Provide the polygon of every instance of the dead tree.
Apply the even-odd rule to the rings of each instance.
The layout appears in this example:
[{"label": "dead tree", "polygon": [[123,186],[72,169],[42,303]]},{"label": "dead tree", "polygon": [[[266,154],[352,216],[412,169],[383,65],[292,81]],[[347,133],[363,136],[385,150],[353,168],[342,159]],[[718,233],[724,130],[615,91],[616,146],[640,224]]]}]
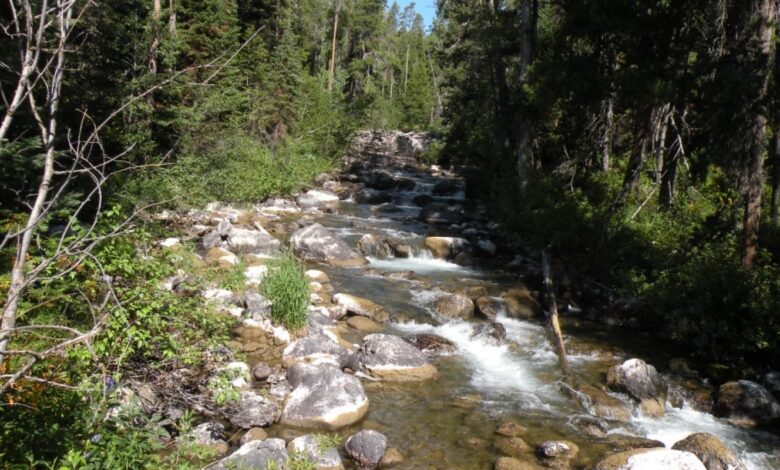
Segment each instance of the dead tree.
[{"label": "dead tree", "polygon": [[559,321],[558,314],[557,303],[555,295],[549,258],[546,252],[542,252],[542,261],[545,307],[545,312],[548,324],[550,329],[552,341],[559,359],[562,371],[566,380],[571,379],[571,374],[566,353],[562,332]]}]

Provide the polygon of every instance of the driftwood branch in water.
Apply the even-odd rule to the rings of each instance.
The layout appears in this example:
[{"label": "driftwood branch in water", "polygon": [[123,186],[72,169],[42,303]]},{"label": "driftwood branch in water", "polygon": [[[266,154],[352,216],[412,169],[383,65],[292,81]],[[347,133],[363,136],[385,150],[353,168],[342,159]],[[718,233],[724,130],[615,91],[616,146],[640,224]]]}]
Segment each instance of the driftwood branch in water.
[{"label": "driftwood branch in water", "polygon": [[547,253],[542,251],[542,264],[544,281],[545,299],[545,314],[552,333],[552,339],[560,362],[561,368],[566,379],[571,379],[571,375],[566,354],[562,333],[559,322],[557,304],[555,296],[549,259]]}]

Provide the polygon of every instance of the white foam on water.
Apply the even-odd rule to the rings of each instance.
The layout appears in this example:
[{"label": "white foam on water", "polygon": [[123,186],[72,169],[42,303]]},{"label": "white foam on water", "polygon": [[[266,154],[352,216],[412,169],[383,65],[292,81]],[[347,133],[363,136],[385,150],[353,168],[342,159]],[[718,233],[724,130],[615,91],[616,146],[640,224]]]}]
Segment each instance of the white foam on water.
[{"label": "white foam on water", "polygon": [[532,364],[527,360],[513,353],[507,345],[497,346],[485,341],[484,337],[474,336],[474,324],[460,321],[451,321],[439,326],[416,323],[415,322],[393,325],[399,330],[411,334],[428,333],[439,335],[454,343],[456,349],[455,354],[460,356],[467,362],[472,373],[470,383],[476,389],[492,398],[505,398],[531,408],[550,410],[549,402],[553,396],[558,394],[534,376]]},{"label": "white foam on water", "polygon": [[429,253],[425,252],[421,254],[414,254],[408,258],[380,259],[372,258],[368,258],[371,266],[380,269],[385,269],[391,271],[405,271],[409,270],[423,274],[439,272],[446,272],[467,274],[473,276],[480,274],[473,270],[442,259],[433,258]]},{"label": "white foam on water", "polygon": [[[658,440],[670,447],[680,440],[693,433],[700,432],[710,433],[718,437],[728,446],[736,452],[750,470],[769,470],[775,468],[780,462],[780,438],[769,433],[737,427],[717,418],[710,414],[698,411],[688,406],[681,408],[674,408],[667,406],[667,414],[662,418],[634,417],[633,423],[641,434],[648,438]],[[619,432],[625,432],[625,430],[615,430]]]}]

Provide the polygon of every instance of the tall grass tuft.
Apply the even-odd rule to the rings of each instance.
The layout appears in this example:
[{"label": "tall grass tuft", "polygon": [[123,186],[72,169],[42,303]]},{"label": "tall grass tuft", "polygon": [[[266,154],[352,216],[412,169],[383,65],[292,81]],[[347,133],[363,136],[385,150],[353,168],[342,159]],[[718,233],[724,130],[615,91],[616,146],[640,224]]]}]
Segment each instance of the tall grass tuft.
[{"label": "tall grass tuft", "polygon": [[305,326],[307,318],[306,309],[309,303],[309,294],[308,282],[304,273],[304,268],[298,259],[290,252],[285,252],[281,258],[273,261],[269,264],[269,273],[261,285],[262,293],[273,303],[271,315],[273,320],[291,330],[297,330]]}]

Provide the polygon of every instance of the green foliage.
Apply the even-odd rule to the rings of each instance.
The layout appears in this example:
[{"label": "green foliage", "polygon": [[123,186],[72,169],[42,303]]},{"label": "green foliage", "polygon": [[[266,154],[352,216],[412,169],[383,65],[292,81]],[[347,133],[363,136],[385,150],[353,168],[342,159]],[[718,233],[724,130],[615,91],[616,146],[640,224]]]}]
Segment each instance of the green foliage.
[{"label": "green foliage", "polygon": [[304,274],[304,267],[291,252],[286,252],[282,257],[269,263],[269,273],[260,286],[263,294],[272,302],[272,310],[271,314],[274,321],[292,330],[297,330],[306,325],[307,315],[306,309],[309,303],[309,294],[308,282]]},{"label": "green foliage", "polygon": [[137,181],[133,190],[140,197],[150,200],[174,200],[180,206],[201,206],[208,202],[216,200],[234,202],[259,202],[271,196],[282,196],[291,194],[312,183],[315,176],[330,169],[332,164],[330,159],[310,153],[304,144],[294,141],[284,145],[275,152],[257,140],[247,135],[230,133],[221,135],[204,135],[185,144],[185,151],[174,166],[149,175],[144,179]]}]

